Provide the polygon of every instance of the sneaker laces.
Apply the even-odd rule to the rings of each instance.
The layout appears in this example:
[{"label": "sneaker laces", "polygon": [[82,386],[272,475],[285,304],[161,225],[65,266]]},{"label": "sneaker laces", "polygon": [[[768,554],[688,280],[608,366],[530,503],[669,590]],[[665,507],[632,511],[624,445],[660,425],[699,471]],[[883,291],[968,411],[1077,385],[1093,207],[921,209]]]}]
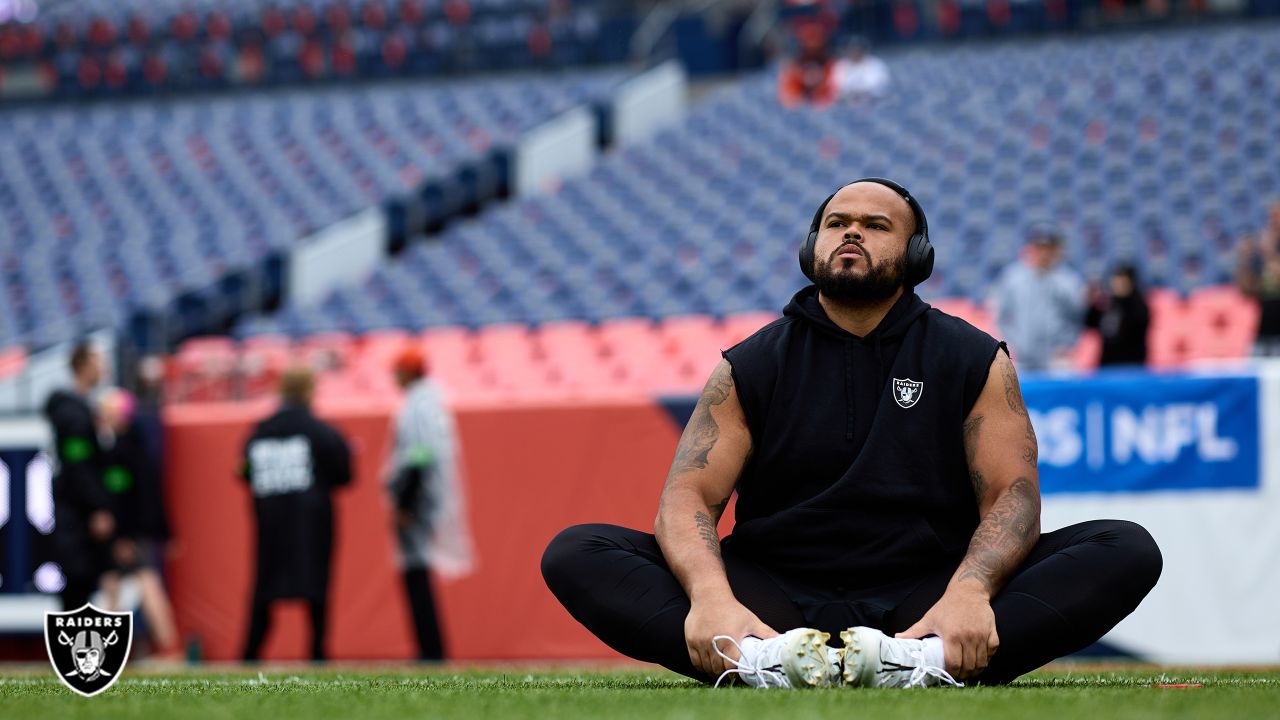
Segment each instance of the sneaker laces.
[{"label": "sneaker laces", "polygon": [[930,686],[929,679],[937,679],[938,683],[955,687],[963,687],[964,685],[956,680],[943,668],[931,665],[926,662],[923,643],[919,641],[910,641],[898,646],[905,651],[912,670],[900,688],[921,688]]},{"label": "sneaker laces", "polygon": [[958,682],[947,672],[943,669],[938,667],[923,664],[923,662],[913,669],[904,688],[928,687],[927,680],[931,677],[935,678],[946,684],[956,687],[963,687],[963,683]]},{"label": "sneaker laces", "polygon": [[[736,675],[740,677],[754,677],[760,680],[759,688],[776,687],[785,688],[790,686],[783,672],[763,667],[757,667],[746,660],[746,656],[741,645],[732,636],[720,635],[712,638],[713,649],[718,656],[735,666],[724,671],[716,681],[713,687],[718,688],[725,679],[732,675]],[[720,644],[722,640],[726,641],[738,650],[739,659],[733,659],[720,649]]]}]

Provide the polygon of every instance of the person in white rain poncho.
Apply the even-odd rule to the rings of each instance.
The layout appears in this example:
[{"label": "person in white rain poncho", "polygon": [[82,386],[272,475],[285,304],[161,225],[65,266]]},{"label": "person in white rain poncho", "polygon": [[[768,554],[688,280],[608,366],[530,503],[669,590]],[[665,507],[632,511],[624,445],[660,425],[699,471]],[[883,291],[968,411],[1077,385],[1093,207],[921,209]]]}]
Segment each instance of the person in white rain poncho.
[{"label": "person in white rain poncho", "polygon": [[439,660],[445,656],[430,578],[432,570],[447,578],[469,573],[473,563],[470,538],[467,528],[460,465],[460,453],[452,417],[445,404],[442,388],[427,375],[426,356],[416,347],[408,347],[397,357],[393,367],[397,382],[405,392],[403,404],[395,420],[393,449],[387,473],[387,485],[395,511],[394,526],[404,583],[415,626],[420,660]]}]

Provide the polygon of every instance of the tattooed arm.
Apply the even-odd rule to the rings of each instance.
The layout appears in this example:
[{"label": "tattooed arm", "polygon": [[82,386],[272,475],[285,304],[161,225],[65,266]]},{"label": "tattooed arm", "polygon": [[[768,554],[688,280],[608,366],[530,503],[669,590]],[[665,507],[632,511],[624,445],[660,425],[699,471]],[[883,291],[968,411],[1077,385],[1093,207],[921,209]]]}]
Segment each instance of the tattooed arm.
[{"label": "tattooed arm", "polygon": [[942,598],[921,620],[898,636],[915,637],[936,634],[943,639],[948,670],[961,679],[981,674],[1000,643],[990,602],[1040,538],[1040,499],[1037,468],[1038,446],[1013,365],[1006,353],[997,353],[982,393],[962,428],[966,458],[981,520]]},{"label": "tattooed arm", "polygon": [[740,639],[748,634],[764,637],[776,634],[733,597],[721,557],[717,526],[751,450],[751,439],[734,385],[729,362],[723,359],[710,376],[681,438],[663,491],[654,530],[666,561],[688,595],[692,606],[685,624],[686,640],[692,665],[711,676],[725,670],[724,662],[712,651],[711,638],[722,633]]}]

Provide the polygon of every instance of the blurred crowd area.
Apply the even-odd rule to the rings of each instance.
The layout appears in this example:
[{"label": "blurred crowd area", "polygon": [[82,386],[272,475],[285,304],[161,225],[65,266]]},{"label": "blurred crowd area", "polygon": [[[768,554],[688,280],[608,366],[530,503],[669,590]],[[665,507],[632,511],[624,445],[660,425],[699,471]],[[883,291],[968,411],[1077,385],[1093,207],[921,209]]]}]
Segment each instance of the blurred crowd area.
[{"label": "blurred crowd area", "polygon": [[0,97],[82,98],[409,76],[446,76],[460,73],[579,67],[647,59],[633,43],[638,30],[656,13],[672,15],[672,28],[661,52],[680,54],[693,72],[731,72],[755,67],[790,46],[789,32],[864,35],[884,44],[1004,37],[1273,15],[1280,10],[1276,0],[793,0],[763,3],[732,1],[693,3],[622,0],[306,0],[301,2],[177,0],[149,1],[1,0],[0,11]]}]

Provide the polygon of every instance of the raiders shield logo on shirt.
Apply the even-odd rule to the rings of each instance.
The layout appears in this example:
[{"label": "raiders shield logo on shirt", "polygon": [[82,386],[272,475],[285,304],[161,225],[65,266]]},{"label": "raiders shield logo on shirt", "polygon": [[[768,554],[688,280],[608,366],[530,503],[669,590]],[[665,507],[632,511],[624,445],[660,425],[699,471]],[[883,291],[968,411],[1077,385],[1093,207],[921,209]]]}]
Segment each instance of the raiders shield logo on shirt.
[{"label": "raiders shield logo on shirt", "polygon": [[131,612],[109,612],[101,610],[91,604],[87,604],[73,612],[45,612],[44,635],[49,658],[60,680],[72,690],[86,697],[91,697],[108,689],[117,680],[127,661],[131,646],[133,625]]},{"label": "raiders shield logo on shirt", "polygon": [[893,378],[893,387],[894,397],[898,405],[905,409],[909,409],[915,405],[921,397],[923,390],[923,382],[909,379],[903,379]]}]

